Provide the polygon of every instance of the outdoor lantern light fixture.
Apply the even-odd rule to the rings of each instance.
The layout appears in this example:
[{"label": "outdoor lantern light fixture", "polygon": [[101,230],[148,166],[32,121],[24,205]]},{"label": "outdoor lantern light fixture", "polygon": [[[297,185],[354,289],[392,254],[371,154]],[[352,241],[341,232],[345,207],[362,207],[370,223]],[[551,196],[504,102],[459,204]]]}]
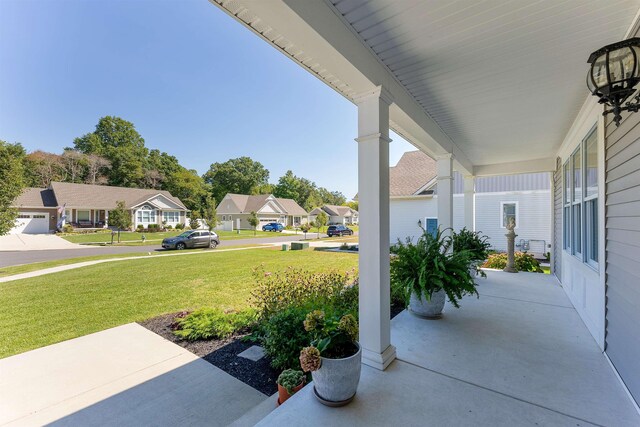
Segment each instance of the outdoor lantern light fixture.
[{"label": "outdoor lantern light fixture", "polygon": [[625,102],[635,91],[635,87],[640,81],[640,38],[632,38],[605,46],[590,55],[588,61],[591,66],[587,78],[587,85],[593,95],[599,97],[599,102],[611,108],[604,111],[604,115],[612,113],[617,127],[620,123],[622,111],[638,112],[640,108],[640,94],[636,95],[631,101]]}]

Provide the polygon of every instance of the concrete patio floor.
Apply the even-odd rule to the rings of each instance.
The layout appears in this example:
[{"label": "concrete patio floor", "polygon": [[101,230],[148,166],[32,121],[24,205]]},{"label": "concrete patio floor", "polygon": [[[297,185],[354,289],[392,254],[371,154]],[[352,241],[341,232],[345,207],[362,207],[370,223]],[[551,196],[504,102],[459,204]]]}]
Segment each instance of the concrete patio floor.
[{"label": "concrete patio floor", "polygon": [[355,401],[343,408],[328,408],[315,401],[311,384],[259,422],[261,426],[294,425],[350,426],[359,425],[543,426],[585,426],[589,425],[640,426],[640,416],[602,353],[554,277],[547,275],[528,273],[511,274],[491,271],[486,280],[480,279],[480,298],[466,297],[459,310],[448,305],[441,320],[425,320],[404,312],[392,320],[392,343],[396,346],[398,359],[384,372],[364,366]]},{"label": "concrete patio floor", "polygon": [[262,401],[271,408],[275,405],[273,400],[198,357],[137,324],[132,323],[0,360],[0,426],[39,426],[43,425],[66,426],[163,426],[190,425],[225,426],[261,407]]}]

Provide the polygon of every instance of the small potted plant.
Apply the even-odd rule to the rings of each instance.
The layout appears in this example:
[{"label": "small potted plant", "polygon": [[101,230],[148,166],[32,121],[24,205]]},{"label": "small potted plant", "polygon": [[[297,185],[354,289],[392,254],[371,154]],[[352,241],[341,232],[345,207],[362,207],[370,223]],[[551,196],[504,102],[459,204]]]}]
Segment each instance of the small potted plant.
[{"label": "small potted plant", "polygon": [[466,227],[458,232],[453,232],[452,238],[453,242],[453,251],[458,252],[464,250],[468,250],[470,257],[470,272],[473,277],[479,275],[486,278],[486,274],[478,267],[488,258],[490,245],[488,236],[483,235],[480,231],[475,231],[468,230]]},{"label": "small potted plant", "polygon": [[392,252],[395,256],[391,259],[391,276],[396,285],[404,291],[409,304],[410,311],[419,316],[427,318],[441,318],[446,296],[455,307],[459,308],[459,301],[465,294],[473,294],[478,295],[475,282],[469,271],[471,256],[468,250],[452,251],[452,237],[444,236],[441,229],[434,235],[425,231],[415,244],[409,238],[404,244],[400,241],[392,247]]},{"label": "small potted plant", "polygon": [[281,373],[277,379],[278,391],[279,396],[278,401],[279,406],[294,394],[304,387],[305,383],[305,375],[301,370],[286,369]]},{"label": "small potted plant", "polygon": [[361,347],[357,341],[358,335],[358,322],[350,313],[341,317],[333,316],[325,316],[325,311],[315,310],[308,314],[304,322],[304,328],[313,338],[310,346],[303,349],[300,354],[300,364],[304,371],[311,373],[314,384],[314,394],[319,401],[328,406],[342,406],[348,404],[355,396],[360,378],[361,364]]}]

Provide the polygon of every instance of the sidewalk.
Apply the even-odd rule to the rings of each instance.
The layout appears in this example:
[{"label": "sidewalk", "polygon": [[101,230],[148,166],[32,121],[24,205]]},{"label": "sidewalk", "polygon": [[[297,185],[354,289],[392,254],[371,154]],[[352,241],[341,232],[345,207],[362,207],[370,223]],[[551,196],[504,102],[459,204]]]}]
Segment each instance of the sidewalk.
[{"label": "sidewalk", "polygon": [[74,426],[122,426],[145,425],[164,426],[187,425],[227,425],[236,420],[268,398],[263,394],[189,352],[135,323],[125,325],[49,346],[0,360],[0,426],[34,426],[39,425]]}]

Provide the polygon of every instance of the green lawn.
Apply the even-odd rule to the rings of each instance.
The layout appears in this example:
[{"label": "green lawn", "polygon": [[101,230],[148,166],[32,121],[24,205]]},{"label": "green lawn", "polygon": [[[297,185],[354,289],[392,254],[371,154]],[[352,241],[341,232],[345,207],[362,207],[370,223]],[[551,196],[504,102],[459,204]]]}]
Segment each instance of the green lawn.
[{"label": "green lawn", "polygon": [[266,269],[274,271],[291,266],[304,267],[315,271],[329,269],[345,270],[357,266],[357,257],[347,254],[317,251],[293,251],[283,252],[276,249],[249,249],[251,250],[226,252],[206,251],[195,255],[132,260],[97,265],[34,278],[0,284],[0,358],[134,321],[139,321],[165,313],[194,309],[205,306],[225,308],[241,308],[246,306],[249,294],[254,285],[251,268],[264,263]]},{"label": "green lawn", "polygon": [[[158,245],[162,239],[175,236],[184,231],[174,230],[173,231],[150,233],[126,232],[120,232],[120,238],[121,244],[134,246],[141,245]],[[62,235],[61,237],[72,243],[85,244],[98,244],[111,243],[111,233],[100,232],[98,233],[76,234]],[[241,230],[239,234],[237,231],[216,231],[222,240],[233,240],[257,237],[274,237],[277,233],[258,231],[255,233],[249,230]],[[147,240],[143,243],[142,241],[142,234]],[[114,245],[117,241],[117,234],[114,238]]]}]

